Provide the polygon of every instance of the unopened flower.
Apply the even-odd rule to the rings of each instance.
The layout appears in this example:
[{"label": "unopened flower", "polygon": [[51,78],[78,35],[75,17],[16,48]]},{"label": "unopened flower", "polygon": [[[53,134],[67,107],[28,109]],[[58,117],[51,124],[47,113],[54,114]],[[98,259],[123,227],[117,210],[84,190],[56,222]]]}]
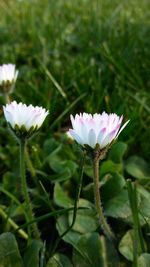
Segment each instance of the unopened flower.
[{"label": "unopened flower", "polygon": [[40,128],[49,112],[44,109],[44,108],[36,106],[37,107],[35,107],[31,105],[27,106],[27,105],[22,103],[18,103],[15,101],[12,102],[3,107],[5,118],[8,123],[13,130],[20,136],[26,136],[27,134],[30,135],[38,129]]},{"label": "unopened flower", "polygon": [[75,139],[77,143],[81,144],[83,146],[87,145],[93,149],[98,146],[99,149],[101,150],[108,146],[118,137],[121,132],[126,126],[129,121],[128,121],[121,127],[123,116],[120,117],[115,114],[108,114],[105,112],[101,113],[103,114],[94,114],[94,115],[85,113],[78,115],[77,113],[74,118],[71,114],[71,117],[72,129],[69,130],[70,135]]},{"label": "unopened flower", "polygon": [[16,70],[16,68],[14,64],[4,64],[0,66],[0,87],[1,93],[5,94],[7,93],[11,93],[13,89],[15,83],[18,75],[18,70]]}]

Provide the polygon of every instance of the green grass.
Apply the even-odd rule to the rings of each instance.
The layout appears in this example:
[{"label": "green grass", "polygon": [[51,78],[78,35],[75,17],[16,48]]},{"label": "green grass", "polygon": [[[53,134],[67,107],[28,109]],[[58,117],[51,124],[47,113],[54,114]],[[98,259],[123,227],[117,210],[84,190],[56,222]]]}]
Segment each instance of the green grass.
[{"label": "green grass", "polygon": [[[149,230],[150,214],[149,210],[150,202],[150,168],[147,162],[150,157],[150,121],[149,60],[150,56],[149,47],[150,40],[149,29],[149,0],[127,0],[28,0],[0,0],[0,64],[11,62],[16,64],[19,74],[14,91],[10,98],[30,104],[41,105],[51,111],[39,133],[29,142],[28,151],[30,157],[27,161],[27,181],[35,215],[35,219],[42,234],[43,245],[35,240],[28,248],[16,230],[16,223],[22,230],[27,231],[27,227],[22,200],[18,161],[18,146],[8,131],[2,112],[0,114],[0,172],[1,176],[0,187],[0,233],[9,231],[14,233],[18,243],[21,254],[24,258],[24,267],[53,267],[56,259],[64,267],[72,267],[65,255],[74,263],[74,267],[79,263],[81,267],[90,267],[93,262],[95,267],[105,266],[106,262],[117,262],[119,257],[119,266],[109,266],[114,267],[131,267],[133,262],[136,267],[137,262],[150,262],[149,256],[150,244]],[[58,245],[57,251],[64,255],[58,254],[46,266],[58,234],[60,237],[70,224],[72,216],[71,209],[79,179],[79,167],[81,152],[77,146],[68,141],[64,134],[70,126],[69,115],[81,112],[95,113],[104,111],[125,115],[124,120],[131,119],[130,123],[118,138],[125,143],[120,142],[114,145],[106,160],[102,162],[100,175],[102,191],[102,200],[105,212],[109,222],[117,238],[115,248],[103,237],[97,233],[102,233],[101,228],[97,228],[97,222],[93,202],[91,161],[87,157],[85,166],[80,203],[79,215],[72,231],[68,233]],[[7,242],[12,244],[12,249],[17,246],[13,237],[6,234],[0,237],[0,258],[1,256],[1,246],[7,249]],[[137,228],[145,243],[144,248],[132,247],[136,242]],[[29,255],[36,260],[34,264],[29,263]],[[1,106],[5,103],[4,98],[0,96]],[[126,182],[127,178],[132,180],[127,187]],[[16,249],[16,257],[20,260]],[[23,267],[19,265],[9,267]],[[8,255],[3,252],[2,256]],[[89,208],[83,210],[85,206]]]},{"label": "green grass", "polygon": [[[55,123],[55,130],[69,126],[68,119],[70,113],[76,113],[81,111],[92,112],[99,112],[105,109],[108,112],[115,112],[119,114],[124,114],[125,119],[130,118],[131,122],[124,134],[124,139],[131,145],[130,149],[131,153],[136,153],[149,159],[150,153],[150,148],[148,140],[150,125],[150,110],[149,103],[150,99],[149,86],[149,40],[148,1],[140,1],[136,0],[132,1],[93,1],[85,0],[79,1],[49,0],[37,1],[39,0],[27,1],[1,1],[0,6],[0,41],[1,45],[0,54],[0,63],[7,62],[12,62],[16,63],[20,73],[15,92],[12,97],[18,100],[40,105],[50,108],[51,114],[49,118],[49,124]],[[79,100],[74,106],[70,108],[70,104],[79,98]],[[57,81],[58,86],[53,82],[52,77]],[[57,122],[57,119],[61,114],[63,115]]]}]

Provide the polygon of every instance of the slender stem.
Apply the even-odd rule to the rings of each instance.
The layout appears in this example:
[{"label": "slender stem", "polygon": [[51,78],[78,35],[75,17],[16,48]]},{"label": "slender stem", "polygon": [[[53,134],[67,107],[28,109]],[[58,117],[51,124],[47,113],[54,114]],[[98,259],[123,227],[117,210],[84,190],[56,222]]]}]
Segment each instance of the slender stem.
[{"label": "slender stem", "polygon": [[[7,219],[7,221],[15,230],[18,229],[19,226],[10,218],[8,216],[4,210],[0,208],[0,214],[6,221]],[[28,235],[27,234],[24,230],[20,229],[18,231],[20,235],[21,236],[23,236],[21,237],[27,240],[28,239]]]},{"label": "slender stem", "polygon": [[25,150],[25,156],[27,165],[30,171],[32,177],[35,177],[35,169],[34,168],[31,160],[29,154],[27,147],[26,145]]},{"label": "slender stem", "polygon": [[136,184],[131,182],[132,181],[128,179],[127,182],[127,187],[129,200],[132,214],[133,220],[133,228],[134,232],[133,241],[133,266],[136,267],[138,266],[138,257],[141,251],[142,251],[142,253],[146,252],[145,245],[144,246],[144,241],[140,225],[138,211],[137,194]]},{"label": "slender stem", "polygon": [[[26,141],[23,139],[21,139],[20,142],[20,170],[21,176],[22,188],[22,192],[24,197],[25,203],[26,204],[25,209],[27,214],[27,218],[28,222],[32,221],[34,218],[32,211],[32,208],[30,198],[28,193],[28,189],[26,180],[25,169],[25,151]],[[40,235],[39,236],[39,232],[36,224],[37,223],[33,224],[33,228],[35,237],[38,239]],[[28,225],[28,233],[31,238],[31,227],[32,226]]]},{"label": "slender stem", "polygon": [[108,238],[112,240],[113,239],[115,238],[113,233],[109,225],[106,220],[105,215],[104,217],[103,211],[101,199],[99,187],[99,158],[95,156],[93,163],[94,171],[94,191],[95,201],[95,205],[99,218],[100,224],[102,227],[104,232]]},{"label": "slender stem", "polygon": [[23,212],[26,219],[27,221],[27,215],[25,210],[22,204],[15,196],[5,189],[0,186],[0,191],[6,195],[19,206],[20,206]]},{"label": "slender stem", "polygon": [[82,186],[83,174],[84,169],[84,165],[86,153],[84,150],[83,155],[80,166],[79,180],[78,185],[75,201],[74,205],[72,221],[71,225],[63,232],[65,233],[62,233],[56,241],[52,250],[51,255],[53,255],[59,243],[64,236],[71,230],[75,223],[77,214],[78,204],[79,199],[81,191]]},{"label": "slender stem", "polygon": [[[27,221],[28,223],[31,219],[31,214],[30,199],[28,193],[26,180],[25,171],[25,161],[24,157],[25,147],[25,142],[24,140],[20,140],[20,171],[21,179],[22,193],[26,204],[25,208],[27,215]],[[30,238],[31,236],[31,229],[29,225],[28,227],[28,234]]]},{"label": "slender stem", "polygon": [[9,94],[7,93],[6,94],[5,92],[4,97],[7,105],[8,104],[11,102],[10,99]]}]

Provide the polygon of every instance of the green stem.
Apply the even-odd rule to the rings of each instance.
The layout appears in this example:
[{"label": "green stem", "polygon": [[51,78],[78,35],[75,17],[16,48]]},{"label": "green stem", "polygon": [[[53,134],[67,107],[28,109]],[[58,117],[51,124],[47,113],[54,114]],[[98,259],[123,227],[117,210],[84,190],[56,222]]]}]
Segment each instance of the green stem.
[{"label": "green stem", "polygon": [[81,191],[82,186],[83,174],[84,169],[84,165],[86,153],[84,150],[83,155],[80,166],[80,170],[79,179],[77,191],[74,205],[73,213],[72,222],[70,226],[66,229],[67,230],[63,232],[65,233],[62,233],[56,241],[54,245],[53,249],[51,253],[51,255],[53,255],[59,243],[64,236],[71,230],[75,223],[77,214],[78,204],[79,199]]},{"label": "green stem", "polygon": [[10,100],[9,94],[5,93],[4,96],[6,104],[10,104],[11,101]]},{"label": "green stem", "polygon": [[5,189],[0,186],[0,191],[6,195],[19,206],[20,206],[23,212],[26,219],[27,221],[27,215],[23,205],[22,204],[15,196]]},{"label": "green stem", "polygon": [[[8,216],[4,210],[0,208],[0,214],[6,221],[7,219],[7,221],[16,231],[18,229],[18,225],[10,218]],[[28,237],[28,236],[24,230],[20,229],[19,228],[18,232],[22,238],[26,239],[27,241]]]},{"label": "green stem", "polygon": [[[28,189],[26,180],[25,169],[25,152],[26,140],[22,139],[20,141],[20,170],[21,178],[22,188],[22,192],[24,197],[25,203],[26,204],[25,209],[27,214],[27,218],[28,222],[32,221],[34,218],[32,211],[32,208],[30,198],[28,193]],[[37,239],[39,239],[39,232],[36,224],[37,223],[33,224],[33,228],[34,234]],[[32,230],[30,225],[28,225],[28,232],[30,238],[31,236],[31,230]]]},{"label": "green stem", "polygon": [[93,164],[94,170],[94,190],[95,202],[95,206],[99,217],[100,225],[102,226],[103,230],[107,237],[111,240],[115,238],[113,233],[110,227],[107,222],[103,213],[103,211],[101,199],[99,187],[99,158],[95,156]]},{"label": "green stem", "polygon": [[29,153],[26,145],[25,150],[25,156],[27,165],[30,171],[32,177],[34,178],[35,176],[35,170],[33,166],[32,162],[29,156]]},{"label": "green stem", "polygon": [[133,220],[133,228],[134,232],[133,241],[133,266],[136,267],[138,266],[138,257],[142,250],[142,253],[146,252],[145,243],[144,245],[144,240],[141,229],[140,224],[138,212],[138,200],[137,193],[136,184],[131,182],[132,181],[128,179],[127,182],[127,186],[129,201],[131,209]]}]

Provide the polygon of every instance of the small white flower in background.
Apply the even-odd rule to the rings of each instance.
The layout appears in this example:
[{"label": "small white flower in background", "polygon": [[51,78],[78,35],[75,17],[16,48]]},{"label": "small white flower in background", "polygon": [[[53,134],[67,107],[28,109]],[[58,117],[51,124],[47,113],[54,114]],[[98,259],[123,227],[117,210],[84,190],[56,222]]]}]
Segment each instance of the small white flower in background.
[{"label": "small white flower in background", "polygon": [[85,113],[78,115],[77,113],[74,118],[71,114],[71,117],[72,129],[69,130],[70,135],[76,140],[76,142],[83,146],[86,145],[94,149],[98,143],[99,150],[103,149],[108,146],[118,137],[121,132],[126,126],[128,124],[129,120],[121,127],[123,116],[120,117],[115,114],[108,114],[104,112],[101,114],[94,114],[94,115]]},{"label": "small white flower in background", "polygon": [[15,84],[18,74],[18,70],[16,70],[16,68],[14,64],[4,64],[0,66],[0,88],[4,91],[1,93],[8,93],[12,92],[13,88],[14,83]]},{"label": "small white flower in background", "polygon": [[44,108],[36,106],[37,107],[35,107],[31,105],[27,106],[27,105],[22,103],[18,103],[15,101],[12,102],[3,107],[5,118],[8,123],[14,131],[18,131],[22,135],[30,132],[31,133],[35,132],[36,130],[40,128],[49,112]]}]

